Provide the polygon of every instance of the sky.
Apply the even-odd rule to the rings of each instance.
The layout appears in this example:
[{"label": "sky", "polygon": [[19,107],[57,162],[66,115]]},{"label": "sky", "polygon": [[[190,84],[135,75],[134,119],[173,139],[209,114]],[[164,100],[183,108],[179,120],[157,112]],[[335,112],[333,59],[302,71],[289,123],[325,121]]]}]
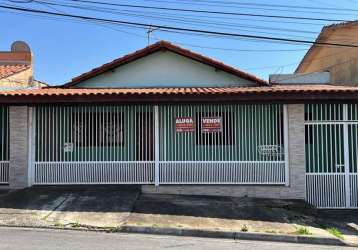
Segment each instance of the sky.
[{"label": "sky", "polygon": [[[21,40],[29,44],[34,56],[34,73],[36,79],[52,85],[62,84],[83,73],[148,45],[147,29],[90,21],[11,11],[0,8],[0,51],[9,51],[12,41]],[[103,5],[69,0],[0,0],[0,5],[13,6],[36,9],[65,14],[70,14],[142,23],[146,24],[170,26],[239,34],[275,37],[313,41],[324,26],[335,22],[332,21],[320,21],[256,17],[158,10]],[[306,44],[281,43],[259,40],[175,33],[159,29],[151,32],[150,45],[158,40],[166,40],[253,74],[265,79],[272,73],[293,73],[298,64],[310,46]],[[274,15],[319,18],[338,20],[355,20],[358,13],[358,0],[278,0],[274,1],[264,0],[156,0],[91,0],[99,2],[198,10],[266,15]],[[344,43],[344,38],[338,42]],[[293,7],[281,7],[287,5]]]}]

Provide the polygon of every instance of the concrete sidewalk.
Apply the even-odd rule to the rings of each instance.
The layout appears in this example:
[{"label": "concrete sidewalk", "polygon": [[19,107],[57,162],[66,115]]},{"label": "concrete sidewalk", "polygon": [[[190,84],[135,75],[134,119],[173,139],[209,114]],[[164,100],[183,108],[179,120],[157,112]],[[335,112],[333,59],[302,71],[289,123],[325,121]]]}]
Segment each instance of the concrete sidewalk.
[{"label": "concrete sidewalk", "polygon": [[[236,237],[249,237],[261,234],[266,238],[271,235],[271,239],[287,236],[294,242],[298,241],[297,237],[306,238],[338,239],[333,235],[323,228],[328,227],[342,228],[342,224],[338,227],[329,216],[323,217],[317,216],[321,213],[304,203],[299,201],[222,197],[170,195],[140,194],[140,187],[130,186],[100,186],[76,187],[49,187],[33,188],[5,193],[0,193],[0,225],[7,226],[52,227],[78,229],[97,229],[115,231],[164,233],[166,232],[179,235],[184,235],[190,232],[204,236],[217,235],[224,235]],[[358,232],[348,228],[345,233],[351,243],[358,243]],[[357,216],[352,210],[352,217]],[[347,217],[347,221],[353,221]]]}]

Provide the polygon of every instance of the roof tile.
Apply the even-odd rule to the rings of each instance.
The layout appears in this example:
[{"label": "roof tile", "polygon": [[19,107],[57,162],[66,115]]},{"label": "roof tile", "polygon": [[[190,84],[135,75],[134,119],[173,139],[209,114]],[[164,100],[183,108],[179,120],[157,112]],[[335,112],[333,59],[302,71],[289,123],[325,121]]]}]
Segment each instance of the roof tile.
[{"label": "roof tile", "polygon": [[17,64],[15,65],[0,65],[0,79],[3,79],[11,76],[21,72],[30,68],[30,65],[24,64]]},{"label": "roof tile", "polygon": [[187,88],[118,88],[114,89],[110,88],[69,88],[49,87],[33,89],[25,89],[0,91],[0,97],[3,96],[75,96],[73,95],[82,96],[111,95],[119,95],[117,96],[126,95],[195,95],[218,94],[218,95],[225,94],[259,94],[263,93],[267,94],[274,93],[341,93],[353,92],[358,94],[358,87],[350,86],[324,85],[309,84],[304,85],[277,85],[267,86],[245,87],[223,87],[209,88],[205,87]]}]

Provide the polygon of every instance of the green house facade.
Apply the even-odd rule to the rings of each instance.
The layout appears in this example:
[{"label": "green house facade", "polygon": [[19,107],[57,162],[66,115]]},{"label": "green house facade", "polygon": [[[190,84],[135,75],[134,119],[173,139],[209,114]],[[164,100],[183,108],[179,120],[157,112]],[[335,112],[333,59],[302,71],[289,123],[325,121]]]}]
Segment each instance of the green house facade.
[{"label": "green house facade", "polygon": [[61,86],[0,92],[0,131],[2,143],[0,150],[0,182],[3,188],[23,188],[35,185],[45,185],[126,184],[141,185],[143,192],[242,196],[289,199],[305,199],[318,207],[338,207],[353,208],[358,207],[358,167],[357,163],[358,109],[358,88],[318,84],[273,84],[210,58],[162,41],[94,69],[75,78],[70,82]]}]

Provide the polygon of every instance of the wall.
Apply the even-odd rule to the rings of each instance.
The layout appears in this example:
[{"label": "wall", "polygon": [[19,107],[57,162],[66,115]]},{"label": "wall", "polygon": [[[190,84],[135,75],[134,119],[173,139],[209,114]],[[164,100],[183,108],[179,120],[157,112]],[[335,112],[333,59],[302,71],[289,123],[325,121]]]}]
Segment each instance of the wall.
[{"label": "wall", "polygon": [[1,79],[0,81],[1,85],[1,87],[27,87],[32,85],[33,77],[33,73],[32,66],[31,68],[24,71],[18,73],[9,77]]},{"label": "wall", "polygon": [[[312,51],[304,60],[302,65],[297,69],[296,73],[308,73],[320,71],[329,71],[331,74],[331,83],[341,85],[358,85],[358,52],[357,48],[346,48],[330,46],[323,46],[317,47],[317,46],[312,49]],[[343,27],[329,28],[322,37],[321,42],[332,42],[350,44],[356,44],[358,37],[358,25],[347,25]]]},{"label": "wall", "polygon": [[235,86],[239,85],[244,86],[253,85],[254,83],[236,76],[216,69],[210,66],[195,61],[168,51],[160,51],[122,66],[80,83],[76,87],[107,87],[111,88],[118,87],[168,87],[172,86],[176,87],[201,86]]},{"label": "wall", "polygon": [[28,170],[28,141],[29,137],[28,130],[29,111],[27,106],[10,106],[9,110],[10,128],[10,159],[9,180],[10,188],[24,188],[29,185]]},{"label": "wall", "polygon": [[299,199],[304,199],[305,195],[305,166],[304,149],[305,143],[304,120],[304,104],[290,104],[288,107],[289,153],[289,186],[247,185],[246,186],[240,185],[163,185],[158,187],[146,185],[142,186],[142,192],[147,193],[185,194],[205,195],[234,196],[243,196],[265,198]]}]

